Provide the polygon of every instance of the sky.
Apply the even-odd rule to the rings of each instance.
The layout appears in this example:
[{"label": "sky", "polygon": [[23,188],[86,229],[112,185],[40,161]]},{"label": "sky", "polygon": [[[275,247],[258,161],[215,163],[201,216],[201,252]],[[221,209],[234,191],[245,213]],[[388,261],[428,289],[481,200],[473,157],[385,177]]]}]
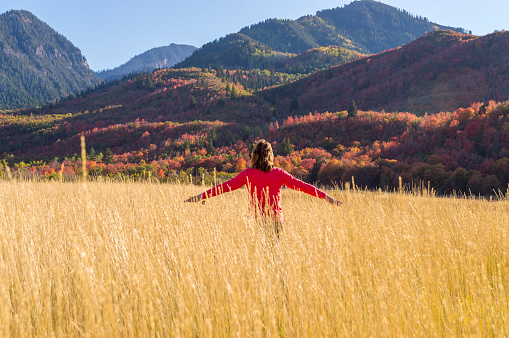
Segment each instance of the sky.
[{"label": "sky", "polygon": [[[95,71],[114,68],[126,62],[134,56],[156,47],[166,46],[172,43],[192,45],[198,47],[215,39],[238,31],[242,28],[269,18],[288,19],[296,19],[305,15],[313,15],[320,10],[334,8],[349,4],[352,0],[250,0],[86,0],[0,0],[0,13],[15,9],[23,9],[31,12],[77,46],[86,58],[91,69]],[[507,15],[509,8],[509,0],[429,0],[425,1],[407,0],[383,0],[381,2],[420,16],[426,17],[431,21],[441,25],[464,28],[477,35],[485,35],[497,30],[509,30]]]}]

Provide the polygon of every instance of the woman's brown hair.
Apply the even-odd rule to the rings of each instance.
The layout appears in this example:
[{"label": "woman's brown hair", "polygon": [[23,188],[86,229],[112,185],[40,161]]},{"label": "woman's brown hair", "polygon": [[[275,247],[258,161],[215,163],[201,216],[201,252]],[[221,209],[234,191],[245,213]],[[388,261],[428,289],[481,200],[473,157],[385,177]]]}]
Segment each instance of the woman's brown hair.
[{"label": "woman's brown hair", "polygon": [[257,142],[251,158],[251,167],[262,171],[267,172],[271,171],[274,167],[274,157],[272,148],[270,143],[262,139]]}]

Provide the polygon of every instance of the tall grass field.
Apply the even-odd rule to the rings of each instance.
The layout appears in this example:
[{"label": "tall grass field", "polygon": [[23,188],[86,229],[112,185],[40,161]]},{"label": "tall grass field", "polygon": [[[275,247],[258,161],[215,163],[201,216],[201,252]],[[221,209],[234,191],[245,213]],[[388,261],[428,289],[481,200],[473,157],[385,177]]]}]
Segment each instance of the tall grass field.
[{"label": "tall grass field", "polygon": [[182,202],[185,198],[203,191],[203,187],[189,185],[127,182],[36,182],[13,180],[0,182],[0,336],[163,337],[284,336],[288,337],[459,336],[509,336],[509,201],[460,198],[441,198],[425,195],[339,190],[327,192],[345,203],[341,208],[305,194],[289,190],[283,190],[283,207],[286,221],[284,233],[278,241],[269,228],[252,217],[248,205],[248,193],[243,189],[208,200],[206,204]]}]

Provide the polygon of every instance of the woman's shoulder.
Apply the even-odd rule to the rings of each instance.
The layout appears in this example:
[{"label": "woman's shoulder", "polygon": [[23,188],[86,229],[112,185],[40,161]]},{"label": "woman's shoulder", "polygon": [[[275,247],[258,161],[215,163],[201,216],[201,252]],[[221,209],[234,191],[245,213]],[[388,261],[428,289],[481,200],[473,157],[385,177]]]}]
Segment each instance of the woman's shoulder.
[{"label": "woman's shoulder", "polygon": [[243,174],[247,176],[248,177],[255,175],[258,170],[254,168],[247,168],[240,173]]},{"label": "woman's shoulder", "polygon": [[272,172],[274,172],[280,174],[288,174],[284,169],[276,167],[275,166],[272,170]]}]

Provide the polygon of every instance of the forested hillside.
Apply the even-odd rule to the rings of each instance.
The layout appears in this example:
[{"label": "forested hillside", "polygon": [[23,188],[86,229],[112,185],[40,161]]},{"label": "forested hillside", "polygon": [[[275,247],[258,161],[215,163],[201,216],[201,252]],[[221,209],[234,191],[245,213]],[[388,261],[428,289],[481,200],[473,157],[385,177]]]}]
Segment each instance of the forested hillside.
[{"label": "forested hillside", "polygon": [[445,31],[435,31],[400,48],[367,57],[319,72],[289,85],[268,90],[261,95],[277,106],[281,114],[289,113],[293,104],[295,113],[306,113],[310,111],[327,111],[346,110],[354,100],[360,109],[369,110],[406,111],[418,114],[450,111],[467,106],[473,102],[490,100],[505,101],[509,96],[509,32],[499,32],[480,37]]},{"label": "forested hillside", "polygon": [[364,48],[364,52],[372,54],[401,46],[410,42],[420,37],[426,33],[436,30],[450,30],[462,33],[467,33],[464,28],[458,28],[440,25],[429,21],[427,18],[413,15],[407,11],[390,6],[374,0],[362,0],[352,2],[347,6],[317,12],[316,16],[324,20],[329,24],[335,27],[336,31],[354,41]]},{"label": "forested hillside", "polygon": [[266,70],[295,75],[299,74],[299,77],[340,64],[362,57],[364,55],[343,47],[333,46],[314,48],[297,55],[289,53],[276,52],[266,45],[241,34],[229,34],[225,37],[202,46],[202,48],[194,52],[192,56],[176,65],[175,68],[182,68],[191,66],[204,68],[219,69],[217,68],[246,70],[255,69]]},{"label": "forested hillside", "polygon": [[216,69],[220,67],[231,69],[255,69],[253,68],[264,69],[274,67],[277,65],[282,65],[283,61],[295,55],[275,51],[266,45],[258,41],[252,39],[242,34],[235,33],[206,44],[192,54],[192,56],[176,65],[175,68],[196,67],[204,67]]},{"label": "forested hillside", "polygon": [[[6,154],[50,157],[73,153],[75,144],[69,138],[75,137],[82,131],[128,123],[138,120],[157,122],[191,122],[197,120],[220,120],[263,125],[273,120],[273,110],[268,103],[246,91],[242,85],[229,82],[238,77],[255,85],[263,80],[270,81],[270,77],[263,74],[253,72],[245,73],[222,71],[203,72],[198,69],[188,69],[180,70],[164,69],[152,73],[136,75],[126,80],[106,83],[74,99],[60,102],[54,105],[32,110],[25,110],[3,115],[0,137],[3,141],[0,145],[0,154]],[[59,146],[62,150],[53,149],[41,152],[41,148],[50,144]],[[122,144],[123,140],[111,141],[115,144]]]},{"label": "forested hillside", "polygon": [[[211,69],[246,70],[257,69],[289,74],[282,76],[297,79],[314,72],[358,58],[362,55],[388,48],[395,48],[429,31],[446,27],[431,23],[425,18],[415,17],[404,11],[370,0],[354,1],[346,6],[291,20],[270,19],[242,29],[236,33],[206,44],[189,56],[194,47],[174,45],[151,50],[134,58],[117,69],[99,72],[101,79],[117,79],[128,74],[149,71],[155,68],[167,68],[188,56],[177,68],[195,67]],[[61,99],[96,85],[100,81],[89,68],[81,52],[68,41],[27,11],[12,11],[2,15],[0,21],[0,88],[4,90],[0,96],[0,109],[38,106],[56,102]]]},{"label": "forested hillside", "polygon": [[353,176],[356,184],[363,187],[390,189],[397,187],[399,175],[406,185],[429,185],[441,194],[457,191],[488,195],[498,190],[505,191],[509,174],[509,103],[480,102],[453,112],[419,117],[410,113],[393,113],[354,110],[317,113],[282,117],[279,108],[256,96],[234,79],[255,82],[262,73],[250,72],[189,69],[185,70],[163,70],[104,85],[78,98],[40,109],[0,114],[0,154],[2,166],[11,165],[15,174],[58,178],[60,173],[70,179],[79,173],[80,136],[85,134],[90,161],[87,165],[92,175],[108,175],[112,177],[155,178],[162,180],[188,179],[190,174],[210,181],[215,168],[218,177],[228,177],[246,167],[254,139],[265,138],[272,143],[277,155],[276,164],[305,181],[327,184],[351,182]]},{"label": "forested hillside", "polygon": [[352,60],[358,59],[366,55],[341,47],[335,46],[328,46],[326,47],[314,48],[285,60],[282,64],[276,64],[274,69],[281,73],[296,74],[310,74],[320,70],[326,69],[336,65],[342,64]]},{"label": "forested hillside", "polygon": [[336,31],[335,27],[329,24],[323,19],[316,16],[305,16],[297,20],[279,19],[269,19],[254,25],[240,29],[241,33],[265,44],[278,51],[298,54],[310,49],[324,46],[335,45],[355,51],[360,52],[368,52],[364,48],[346,38]]},{"label": "forested hillside", "polygon": [[39,106],[51,103],[94,85],[100,81],[90,69],[86,60],[78,49],[70,42],[28,11],[10,11],[0,15],[0,109],[9,109]]}]

